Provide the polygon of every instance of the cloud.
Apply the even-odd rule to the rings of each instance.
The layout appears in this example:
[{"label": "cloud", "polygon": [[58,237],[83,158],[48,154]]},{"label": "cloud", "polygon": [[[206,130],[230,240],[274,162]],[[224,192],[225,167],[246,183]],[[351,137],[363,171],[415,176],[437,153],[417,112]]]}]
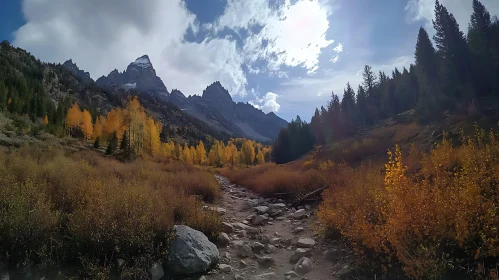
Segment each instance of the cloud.
[{"label": "cloud", "polygon": [[262,98],[258,98],[254,100],[247,102],[252,105],[256,108],[261,110],[266,113],[273,112],[278,112],[280,108],[280,104],[278,103],[277,102],[277,98],[281,97],[277,94],[272,92],[267,92],[267,94]]},{"label": "cloud", "polygon": [[[434,19],[434,10],[435,0],[409,0],[405,8],[407,15],[407,19],[409,22],[420,21],[424,21],[429,29],[430,34],[434,32],[432,28],[432,19]],[[472,1],[440,0],[441,4],[447,7],[448,11],[454,15],[462,31],[466,32],[473,9],[472,8]],[[495,0],[480,0],[482,2],[492,15],[499,15],[499,1]]]},{"label": "cloud", "polygon": [[266,61],[268,72],[279,72],[283,66],[294,67],[300,66],[304,68],[310,73],[314,73],[318,68],[320,51],[330,45],[335,41],[326,39],[326,33],[330,27],[328,17],[331,12],[331,5],[323,4],[317,0],[299,0],[292,4],[287,0],[277,8],[270,7],[267,0],[242,1],[238,0],[229,0],[226,8],[214,27],[217,32],[228,28],[238,32],[242,30],[248,31],[249,35],[244,39],[243,48],[243,54],[247,63],[252,64],[260,60]]},{"label": "cloud", "polygon": [[188,95],[200,94],[206,86],[217,80],[221,81],[232,95],[245,95],[247,82],[242,66],[244,62],[234,40],[227,38],[207,38],[199,43],[186,42],[183,37],[190,28],[195,33],[211,27],[207,24],[200,27],[196,20],[196,16],[188,11],[183,0],[151,0],[146,2],[137,0],[89,0],[85,1],[49,0],[23,0],[23,12],[27,23],[15,32],[14,45],[26,49],[44,61],[61,62],[71,58],[83,69],[90,72],[93,78],[106,75],[115,68],[124,70],[128,64],[143,54],[148,54],[158,74],[169,88],[178,88]]},{"label": "cloud", "polygon": [[333,50],[334,52],[339,53],[343,52],[343,45],[340,43],[339,42],[335,48],[333,48]]}]

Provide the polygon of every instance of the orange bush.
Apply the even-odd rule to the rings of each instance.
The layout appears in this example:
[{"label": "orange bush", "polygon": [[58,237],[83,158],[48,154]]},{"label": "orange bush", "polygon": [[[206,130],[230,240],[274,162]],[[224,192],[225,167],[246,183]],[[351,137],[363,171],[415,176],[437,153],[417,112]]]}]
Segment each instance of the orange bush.
[{"label": "orange bush", "polygon": [[[376,168],[367,166],[356,169],[345,167],[346,173],[350,173],[350,180],[344,181],[344,185],[335,185],[324,193],[324,201],[318,214],[320,220],[326,233],[336,231],[340,232],[351,241],[358,251],[365,257],[377,256],[380,261],[388,266],[394,264],[393,257],[402,265],[406,275],[413,278],[438,277],[447,271],[464,267],[473,263],[488,263],[491,259],[494,266],[499,253],[498,227],[499,223],[499,195],[497,188],[499,181],[499,147],[497,140],[499,134],[491,132],[487,136],[483,130],[477,129],[474,136],[465,140],[459,147],[453,147],[451,143],[445,139],[428,154],[418,152],[413,148],[410,158],[411,171],[403,163],[402,153],[398,146],[394,152],[389,152],[389,160],[383,176]],[[414,162],[419,159],[419,166]]]},{"label": "orange bush", "polygon": [[85,276],[92,279],[100,276],[109,264],[115,264],[118,258],[125,259],[132,271],[148,274],[146,268],[153,262],[164,259],[168,251],[171,229],[175,223],[186,224],[202,231],[212,237],[217,235],[220,229],[220,217],[202,210],[202,202],[196,195],[211,201],[219,196],[218,184],[212,174],[178,163],[166,164],[143,160],[126,163],[103,157],[93,152],[81,152],[66,154],[54,148],[33,146],[9,152],[0,152],[0,252],[0,266],[30,261],[39,266],[61,261],[74,262],[89,270]]}]

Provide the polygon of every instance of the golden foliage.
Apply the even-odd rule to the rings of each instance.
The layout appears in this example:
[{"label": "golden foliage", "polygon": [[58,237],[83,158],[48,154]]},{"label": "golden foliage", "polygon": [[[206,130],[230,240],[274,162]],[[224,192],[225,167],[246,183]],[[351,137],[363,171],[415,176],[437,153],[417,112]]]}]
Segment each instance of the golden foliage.
[{"label": "golden foliage", "polygon": [[406,274],[411,278],[436,277],[442,275],[445,271],[462,265],[459,255],[467,257],[463,259],[479,261],[498,256],[499,250],[498,226],[499,222],[499,194],[496,189],[499,182],[499,148],[497,141],[499,134],[491,132],[487,135],[482,129],[476,129],[475,136],[465,139],[459,147],[454,147],[445,137],[429,154],[419,153],[412,147],[409,161],[413,167],[415,159],[420,158],[420,168],[409,171],[403,160],[402,152],[398,146],[388,153],[389,157],[384,176],[373,167],[365,166],[355,170],[346,166],[329,173],[337,178],[342,171],[349,179],[340,184],[332,186],[324,195],[324,201],[318,215],[325,231],[332,232],[338,231],[351,240],[359,252],[369,252],[386,265],[391,265],[390,258],[394,257],[401,263]]}]

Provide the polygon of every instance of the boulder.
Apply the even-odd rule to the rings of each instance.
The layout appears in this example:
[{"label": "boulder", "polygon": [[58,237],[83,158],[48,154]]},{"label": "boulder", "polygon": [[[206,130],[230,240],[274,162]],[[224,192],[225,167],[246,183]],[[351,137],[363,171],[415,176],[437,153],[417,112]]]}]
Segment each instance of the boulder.
[{"label": "boulder", "polygon": [[265,248],[265,244],[264,246],[262,243],[258,242],[253,242],[251,245],[252,250],[255,252],[259,252]]},{"label": "boulder", "polygon": [[219,262],[220,255],[216,245],[209,241],[207,237],[202,233],[189,227],[182,225],[174,225],[175,237],[173,240],[166,265],[166,268],[171,272],[178,275],[187,275],[205,272],[209,268]]},{"label": "boulder", "polygon": [[315,245],[315,241],[313,239],[309,238],[300,238],[297,243],[296,246],[299,248],[311,248]]},{"label": "boulder", "polygon": [[294,271],[302,275],[307,273],[313,269],[313,265],[312,261],[308,258],[307,257],[303,257],[295,264],[294,269]]},{"label": "boulder", "polygon": [[303,257],[307,257],[311,256],[311,254],[310,249],[300,248],[297,248],[291,257],[290,260],[291,263],[295,263]]},{"label": "boulder", "polygon": [[293,218],[296,219],[301,219],[306,217],[306,215],[307,215],[305,210],[304,209],[301,209],[297,210],[297,211],[293,213]]},{"label": "boulder", "polygon": [[160,263],[154,263],[150,269],[149,270],[150,274],[151,272],[151,279],[153,280],[157,280],[161,279],[164,275],[164,271]]}]

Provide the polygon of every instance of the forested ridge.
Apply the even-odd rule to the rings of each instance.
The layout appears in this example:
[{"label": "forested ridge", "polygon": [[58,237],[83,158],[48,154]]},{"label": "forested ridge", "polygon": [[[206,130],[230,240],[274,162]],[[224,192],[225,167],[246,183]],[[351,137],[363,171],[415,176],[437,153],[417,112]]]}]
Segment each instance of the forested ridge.
[{"label": "forested ridge", "polygon": [[341,100],[339,96],[333,92],[330,101],[326,107],[317,108],[309,124],[298,117],[289,124],[287,128],[281,130],[274,147],[274,155],[276,163],[284,163],[296,159],[312,149],[314,144],[321,145],[341,140],[365,131],[384,120],[394,117],[414,108],[418,122],[438,122],[445,111],[455,114],[483,114],[492,109],[497,110],[496,106],[499,95],[499,24],[498,16],[491,16],[484,5],[479,0],[473,0],[473,11],[466,35],[462,32],[453,15],[437,0],[435,4],[435,19],[433,25],[435,34],[432,41],[424,27],[420,28],[414,53],[415,61],[408,69],[394,69],[391,73],[377,72],[367,64],[362,71],[363,81],[356,90],[348,83],[345,88]]}]

